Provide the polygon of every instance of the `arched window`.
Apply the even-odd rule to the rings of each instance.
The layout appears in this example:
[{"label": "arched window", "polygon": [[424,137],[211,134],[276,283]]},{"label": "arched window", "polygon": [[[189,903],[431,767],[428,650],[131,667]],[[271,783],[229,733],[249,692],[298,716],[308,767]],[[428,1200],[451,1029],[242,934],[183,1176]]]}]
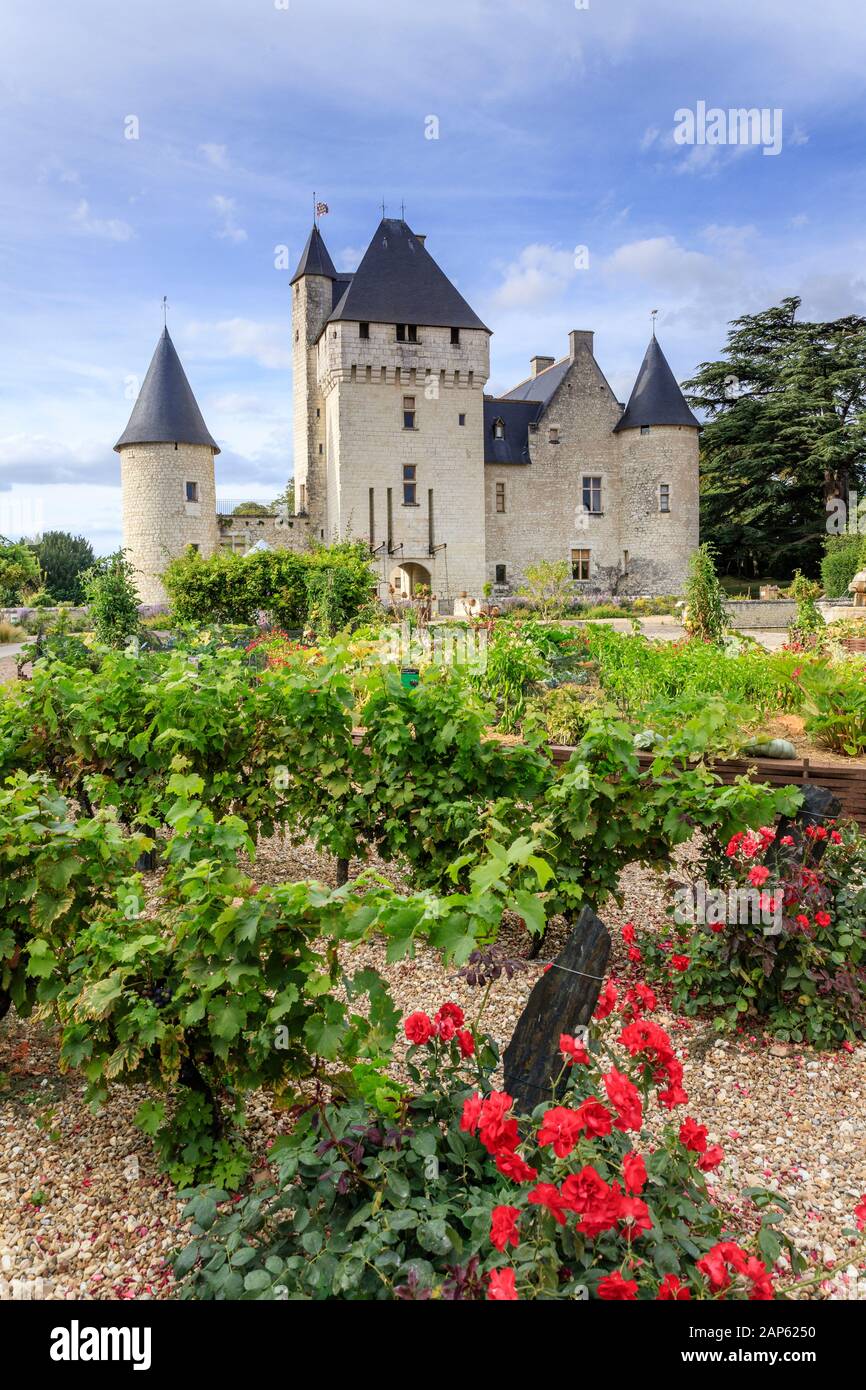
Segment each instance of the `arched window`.
[{"label": "arched window", "polygon": [[499,418],[494,421],[493,428],[493,435],[495,439],[505,439],[505,425],[502,419]]}]

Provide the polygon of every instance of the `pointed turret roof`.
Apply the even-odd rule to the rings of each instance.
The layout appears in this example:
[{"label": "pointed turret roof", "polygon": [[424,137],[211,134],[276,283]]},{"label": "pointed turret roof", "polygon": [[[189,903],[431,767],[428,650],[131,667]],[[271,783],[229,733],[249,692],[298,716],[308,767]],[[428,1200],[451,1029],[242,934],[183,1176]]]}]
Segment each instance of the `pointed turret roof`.
[{"label": "pointed turret roof", "polygon": [[159,340],[125,430],[114,447],[116,451],[130,444],[164,442],[209,445],[217,454],[220,450],[207,428],[170,336],[166,327]]},{"label": "pointed turret roof", "polygon": [[396,323],[488,330],[427,251],[423,243],[402,219],[383,218],[347,289],[332,313],[330,321],[347,320],[365,322]]},{"label": "pointed turret roof", "polygon": [[332,279],[337,279],[337,273],[317,225],[314,225],[308,239],[297,268],[290,283],[293,284],[304,275],[317,275]]},{"label": "pointed turret roof", "polygon": [[653,336],[647,349],[625,411],[613,431],[649,426],[674,425],[699,427],[699,423],[687,405],[679,386],[656,338]]}]

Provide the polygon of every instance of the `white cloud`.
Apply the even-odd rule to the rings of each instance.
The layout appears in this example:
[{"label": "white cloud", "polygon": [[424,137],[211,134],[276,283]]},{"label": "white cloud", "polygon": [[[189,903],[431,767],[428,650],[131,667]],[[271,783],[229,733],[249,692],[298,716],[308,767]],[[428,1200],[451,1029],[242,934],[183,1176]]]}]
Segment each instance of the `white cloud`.
[{"label": "white cloud", "polygon": [[133,238],[135,234],[133,228],[126,222],[120,219],[101,219],[92,216],[88,200],[82,199],[70,215],[70,219],[74,227],[86,234],[97,237],[120,242],[124,242]]},{"label": "white cloud", "polygon": [[506,309],[518,309],[541,304],[561,294],[576,271],[575,251],[564,251],[548,245],[534,243],[523,248],[517,259],[506,266],[503,282],[493,296],[494,305]]},{"label": "white cloud", "polygon": [[199,151],[210,165],[216,168],[225,170],[228,166],[227,149],[225,145],[213,143],[204,143],[199,146]]},{"label": "white cloud", "polygon": [[357,268],[366,251],[366,247],[362,248],[347,246],[337,253],[336,260],[338,270],[353,271]]},{"label": "white cloud", "polygon": [[250,358],[269,369],[284,369],[291,364],[288,325],[285,321],[267,322],[236,317],[215,322],[194,321],[187,326],[184,336],[193,340],[198,356],[213,359],[236,358]]},{"label": "white cloud", "polygon": [[215,195],[211,200],[211,205],[218,214],[221,224],[215,234],[219,239],[226,239],[236,243],[244,242],[247,238],[247,231],[238,226],[235,218],[236,210],[236,203],[234,199],[223,195]]}]

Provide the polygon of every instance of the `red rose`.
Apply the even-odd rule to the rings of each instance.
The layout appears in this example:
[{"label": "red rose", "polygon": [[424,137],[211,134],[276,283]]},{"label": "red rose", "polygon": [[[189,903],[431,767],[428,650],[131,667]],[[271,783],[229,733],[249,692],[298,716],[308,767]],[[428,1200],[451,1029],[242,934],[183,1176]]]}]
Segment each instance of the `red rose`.
[{"label": "red rose", "polygon": [[587,1064],[590,1059],[585,1045],[570,1035],[560,1034],[559,1047],[564,1060],[570,1065],[577,1063]]},{"label": "red rose", "polygon": [[692,1117],[687,1117],[681,1126],[679,1132],[679,1138],[682,1144],[688,1149],[701,1154],[705,1152],[707,1145],[707,1127],[698,1124]]},{"label": "red rose", "polygon": [[609,1189],[607,1184],[592,1166],[587,1165],[577,1173],[570,1174],[563,1182],[561,1192],[563,1203],[570,1210],[579,1215],[587,1211],[608,1195]]},{"label": "red rose", "polygon": [[496,1155],[496,1167],[506,1178],[519,1183],[534,1182],[538,1176],[537,1170],[529,1165],[516,1153],[509,1151],[502,1151]]},{"label": "red rose", "polygon": [[541,1147],[552,1145],[555,1155],[560,1158],[567,1157],[572,1151],[581,1133],[582,1125],[577,1111],[563,1107],[553,1107],[545,1113],[538,1134],[538,1142]]},{"label": "red rose", "polygon": [[672,968],[678,971],[683,972],[688,969],[689,963],[689,957],[685,955],[676,954],[671,956],[671,964]]},{"label": "red rose", "polygon": [[487,1301],[518,1301],[518,1296],[515,1284],[515,1271],[509,1267],[491,1271],[488,1277]]},{"label": "red rose", "polygon": [[636,939],[636,934],[634,924],[631,922],[627,922],[622,929],[622,935],[623,941],[627,944],[634,944]]},{"label": "red rose", "polygon": [[579,1120],[581,1130],[585,1130],[588,1137],[593,1138],[604,1137],[610,1133],[612,1126],[612,1117],[606,1107],[599,1102],[596,1097],[590,1097],[580,1105],[575,1113]]},{"label": "red rose", "polygon": [[520,1244],[517,1223],[520,1212],[518,1208],[506,1205],[501,1205],[494,1208],[491,1214],[491,1226],[490,1239],[496,1250],[503,1251],[509,1243],[516,1247]]},{"label": "red rose", "polygon": [[465,1132],[475,1133],[478,1127],[483,1102],[480,1094],[476,1093],[465,1100],[460,1125],[460,1129]]},{"label": "red rose", "polygon": [[642,954],[640,950],[637,946],[630,946],[628,950],[628,955],[629,961],[635,964],[640,964],[642,960]]},{"label": "red rose", "polygon": [[815,913],[815,921],[818,926],[828,928],[831,924],[832,919],[831,914],[825,911],[820,911]]},{"label": "red rose", "polygon": [[566,1222],[565,1213],[567,1209],[564,1205],[560,1191],[554,1184],[546,1183],[539,1183],[528,1195],[529,1204],[544,1206],[553,1216],[557,1223],[564,1226]]},{"label": "red rose", "polygon": [[617,1112],[616,1127],[622,1130],[632,1129],[639,1130],[642,1122],[642,1105],[640,1095],[637,1089],[628,1077],[613,1068],[603,1079],[609,1099]]},{"label": "red rose", "polygon": [[724,1152],[719,1145],[714,1145],[707,1148],[701,1155],[698,1161],[698,1166],[701,1171],[706,1172],[711,1172],[720,1165],[724,1158]]},{"label": "red rose", "polygon": [[601,1280],[598,1285],[597,1292],[599,1299],[628,1301],[636,1299],[638,1286],[636,1282],[629,1280],[625,1280],[618,1270]]},{"label": "red rose", "polygon": [[669,1273],[660,1284],[656,1300],[690,1301],[691,1297],[688,1287],[682,1284],[677,1276]]},{"label": "red rose", "polygon": [[769,870],[766,866],[760,865],[751,868],[748,875],[748,880],[752,886],[761,887],[766,882],[770,875]]},{"label": "red rose", "polygon": [[614,985],[610,981],[600,996],[596,1005],[593,1017],[600,1021],[607,1017],[615,1007],[617,999],[617,991]]},{"label": "red rose", "polygon": [[854,1214],[858,1229],[862,1231],[866,1229],[866,1194],[861,1199],[859,1204],[854,1210]]},{"label": "red rose", "polygon": [[464,1021],[464,1011],[455,1003],[451,1002],[447,1002],[440,1007],[435,1017],[435,1021],[438,1023],[443,1019],[448,1018],[454,1023],[455,1027],[461,1027]]},{"label": "red rose", "polygon": [[632,1150],[623,1157],[623,1173],[626,1190],[632,1194],[639,1194],[643,1189],[647,1181],[647,1173],[644,1158],[638,1153]]},{"label": "red rose", "polygon": [[468,1030],[461,1030],[456,1035],[460,1051],[463,1057],[468,1058],[474,1054],[475,1048],[475,1042],[472,1033]]},{"label": "red rose", "polygon": [[619,1207],[619,1216],[621,1227],[630,1239],[632,1235],[651,1230],[652,1224],[647,1205],[640,1198],[623,1196],[620,1200]]},{"label": "red rose", "polygon": [[434,1025],[426,1013],[419,1011],[408,1016],[403,1023],[406,1036],[413,1045],[425,1045],[435,1033]]}]

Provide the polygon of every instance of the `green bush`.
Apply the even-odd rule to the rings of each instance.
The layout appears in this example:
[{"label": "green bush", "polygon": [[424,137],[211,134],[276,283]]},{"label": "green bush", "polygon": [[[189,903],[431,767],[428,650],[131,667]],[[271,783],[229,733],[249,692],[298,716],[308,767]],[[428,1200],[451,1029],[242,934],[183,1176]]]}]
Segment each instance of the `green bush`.
[{"label": "green bush", "polygon": [[120,550],[100,561],[82,576],[81,580],[98,640],[109,647],[123,647],[139,633],[138,596],[134,580],[135,568],[126,560],[124,550]]},{"label": "green bush", "polygon": [[821,566],[822,581],[827,598],[837,598],[847,596],[849,585],[854,575],[866,565],[866,537],[857,533],[827,537],[826,550]]},{"label": "green bush", "polygon": [[690,637],[715,645],[720,645],[726,628],[729,624],[725,605],[726,597],[717,575],[715,563],[716,552],[711,544],[705,543],[691,554],[689,566],[689,573],[685,590],[686,607],[683,614],[683,624]]},{"label": "green bush", "polygon": [[206,560],[191,549],[168,565],[163,580],[171,600],[173,619],[182,624],[254,624],[260,611],[269,613],[275,625],[284,628],[305,627],[314,613],[326,637],[361,613],[370,603],[375,585],[367,548],[363,544],[344,542],[331,547],[322,547],[300,554],[285,550],[252,552],[243,556],[220,550]]},{"label": "green bush", "polygon": [[45,578],[45,583],[54,601],[77,604],[83,602],[84,592],[82,582],[82,575],[95,564],[95,558],[91,544],[83,537],[60,531],[48,531],[32,546]]}]

